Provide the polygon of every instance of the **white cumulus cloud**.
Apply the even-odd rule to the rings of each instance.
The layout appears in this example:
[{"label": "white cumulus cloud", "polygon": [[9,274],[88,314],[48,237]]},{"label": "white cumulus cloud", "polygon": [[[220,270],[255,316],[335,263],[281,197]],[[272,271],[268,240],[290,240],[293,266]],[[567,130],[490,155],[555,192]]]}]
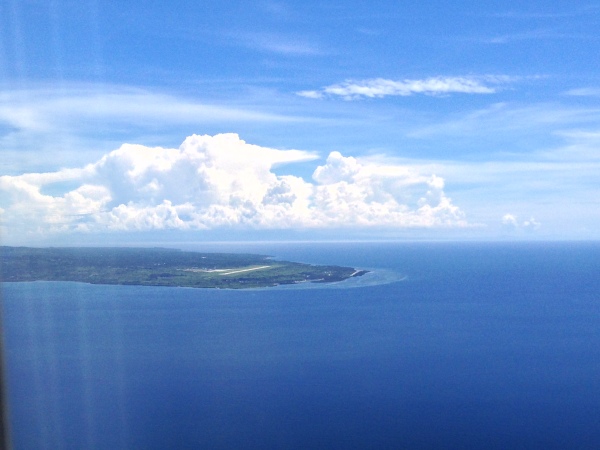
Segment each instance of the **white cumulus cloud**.
[{"label": "white cumulus cloud", "polygon": [[432,174],[423,174],[408,166],[374,163],[332,152],[324,164],[316,167],[311,181],[293,175],[278,175],[274,169],[279,165],[315,160],[318,155],[300,150],[280,150],[248,144],[233,133],[213,136],[189,136],[178,149],[125,144],[90,165],[48,173],[34,173],[0,177],[0,212],[4,231],[9,235],[22,233],[81,232],[179,229],[183,230],[229,228],[264,229],[374,227],[462,227],[468,225],[462,212],[444,193],[444,180]]},{"label": "white cumulus cloud", "polygon": [[502,218],[502,223],[504,226],[511,227],[518,227],[519,225],[517,219],[514,215],[510,214],[505,214]]},{"label": "white cumulus cloud", "polygon": [[530,219],[520,222],[516,216],[512,214],[505,214],[502,218],[502,225],[507,228],[512,229],[537,230],[541,227],[541,223],[532,217]]},{"label": "white cumulus cloud", "polygon": [[455,93],[478,94],[491,94],[497,91],[495,85],[511,81],[510,77],[500,76],[466,77],[432,77],[424,79],[414,79],[394,80],[379,78],[356,81],[348,80],[338,84],[327,86],[319,90],[308,90],[297,92],[298,95],[309,98],[322,98],[328,96],[337,96],[349,100],[366,97],[371,98],[379,98],[387,96],[408,96],[416,94],[435,95],[441,95]]}]

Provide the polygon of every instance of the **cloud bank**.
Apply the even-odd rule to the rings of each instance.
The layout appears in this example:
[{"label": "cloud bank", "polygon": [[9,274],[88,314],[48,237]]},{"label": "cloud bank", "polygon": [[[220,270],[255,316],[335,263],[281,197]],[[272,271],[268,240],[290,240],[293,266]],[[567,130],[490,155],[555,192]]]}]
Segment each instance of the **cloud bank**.
[{"label": "cloud bank", "polygon": [[294,175],[278,175],[274,170],[280,165],[315,160],[318,156],[307,151],[271,149],[246,143],[235,134],[222,134],[213,136],[189,136],[178,148],[146,147],[141,145],[125,144],[88,166],[47,173],[33,173],[0,177],[0,214],[3,230],[7,235],[42,234],[57,232],[83,232],[148,230],[262,229],[397,227],[463,227],[468,225],[462,212],[444,193],[444,180],[436,175],[419,173],[411,167],[368,162],[332,151],[324,164],[316,167],[310,182]]},{"label": "cloud bank", "polygon": [[495,85],[509,81],[510,77],[502,76],[487,76],[483,77],[432,77],[424,79],[416,79],[394,80],[380,78],[358,81],[348,80],[342,83],[328,86],[318,90],[299,91],[298,95],[309,98],[319,98],[337,96],[347,100],[363,98],[380,98],[388,96],[410,96],[415,94],[434,95],[442,95],[454,93],[479,94],[491,94],[497,92]]}]

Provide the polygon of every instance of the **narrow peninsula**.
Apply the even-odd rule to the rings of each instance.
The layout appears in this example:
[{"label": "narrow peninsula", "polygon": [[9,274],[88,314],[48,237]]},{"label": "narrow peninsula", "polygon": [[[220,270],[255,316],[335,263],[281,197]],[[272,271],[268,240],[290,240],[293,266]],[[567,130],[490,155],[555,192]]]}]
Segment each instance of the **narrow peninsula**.
[{"label": "narrow peninsula", "polygon": [[41,248],[2,246],[0,250],[0,281],[5,282],[53,281],[69,281],[96,284],[191,287],[198,288],[221,288],[232,289],[265,287],[306,282],[323,283],[337,282],[367,273],[367,271],[348,267],[315,265],[277,260],[265,255],[228,253],[203,253],[164,248],[83,247]]}]

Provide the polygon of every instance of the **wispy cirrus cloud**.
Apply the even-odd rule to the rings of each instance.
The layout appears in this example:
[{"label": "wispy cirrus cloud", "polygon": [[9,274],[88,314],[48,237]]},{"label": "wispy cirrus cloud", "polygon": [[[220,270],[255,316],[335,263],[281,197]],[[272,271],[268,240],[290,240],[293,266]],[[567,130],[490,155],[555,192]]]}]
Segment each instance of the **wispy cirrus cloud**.
[{"label": "wispy cirrus cloud", "polygon": [[447,120],[441,120],[433,124],[415,129],[408,134],[412,137],[420,138],[445,135],[458,137],[496,134],[510,132],[515,136],[518,132],[531,134],[540,133],[546,135],[569,129],[575,126],[595,126],[600,120],[600,109],[588,107],[570,107],[552,103],[544,103],[528,105],[517,105],[502,102],[492,104],[485,108],[468,112],[467,114]]},{"label": "wispy cirrus cloud", "polygon": [[319,46],[302,36],[295,36],[278,33],[274,33],[262,32],[258,33],[248,32],[230,34],[230,37],[242,45],[251,49],[263,52],[278,54],[284,56],[317,56],[326,53]]},{"label": "wispy cirrus cloud", "polygon": [[557,9],[553,11],[548,10],[540,11],[542,10],[534,11],[512,10],[501,12],[495,12],[488,15],[497,18],[523,20],[538,19],[561,19],[571,17],[586,16],[598,13],[599,5],[585,5],[587,6],[568,9],[560,11],[562,10]]},{"label": "wispy cirrus cloud", "polygon": [[579,40],[586,39],[597,40],[595,33],[583,32],[579,31],[576,26],[568,26],[568,22],[572,21],[576,25],[579,19],[585,20],[586,16],[596,15],[598,7],[593,5],[582,7],[571,8],[565,4],[566,8],[557,8],[554,10],[537,10],[530,11],[516,10],[500,12],[495,12],[486,16],[511,21],[519,21],[529,26],[519,31],[497,35],[483,39],[483,42],[491,44],[507,44],[520,41],[543,40],[575,39]]},{"label": "wispy cirrus cloud", "polygon": [[238,108],[185,99],[176,96],[148,91],[143,89],[114,86],[75,86],[69,89],[57,90],[38,88],[16,91],[0,91],[0,123],[19,129],[49,129],[60,125],[67,126],[75,121],[78,127],[84,125],[87,120],[113,120],[146,123],[150,122],[173,123],[226,120],[236,122],[271,122],[292,121],[298,118],[245,108]]},{"label": "wispy cirrus cloud", "polygon": [[519,41],[542,40],[573,39],[595,39],[595,37],[587,34],[563,32],[558,30],[538,29],[530,30],[517,33],[498,35],[483,39],[483,42],[490,44],[506,44]]},{"label": "wispy cirrus cloud", "polygon": [[492,94],[498,91],[500,85],[513,81],[514,77],[487,75],[477,77],[473,76],[445,77],[441,76],[422,79],[412,79],[394,80],[382,78],[367,79],[358,81],[348,80],[338,84],[330,85],[318,90],[308,90],[297,92],[297,95],[308,98],[340,97],[347,100],[351,100],[363,98],[381,98],[389,96],[408,96],[420,94],[434,96],[458,93],[467,94]]},{"label": "wispy cirrus cloud", "polygon": [[576,88],[566,91],[565,95],[581,97],[600,97],[600,87],[585,87],[583,88]]}]

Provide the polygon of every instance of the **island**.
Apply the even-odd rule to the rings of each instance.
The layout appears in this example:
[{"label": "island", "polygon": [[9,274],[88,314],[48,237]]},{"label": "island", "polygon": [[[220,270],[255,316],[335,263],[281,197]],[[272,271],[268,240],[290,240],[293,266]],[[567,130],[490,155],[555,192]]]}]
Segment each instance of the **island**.
[{"label": "island", "polygon": [[318,283],[337,282],[363,275],[368,271],[332,265],[315,265],[277,260],[265,255],[229,253],[204,253],[165,248],[105,247],[58,247],[42,248],[1,246],[0,251],[0,282],[58,281],[84,282],[94,284],[160,286],[237,289],[266,287],[309,282]]}]

